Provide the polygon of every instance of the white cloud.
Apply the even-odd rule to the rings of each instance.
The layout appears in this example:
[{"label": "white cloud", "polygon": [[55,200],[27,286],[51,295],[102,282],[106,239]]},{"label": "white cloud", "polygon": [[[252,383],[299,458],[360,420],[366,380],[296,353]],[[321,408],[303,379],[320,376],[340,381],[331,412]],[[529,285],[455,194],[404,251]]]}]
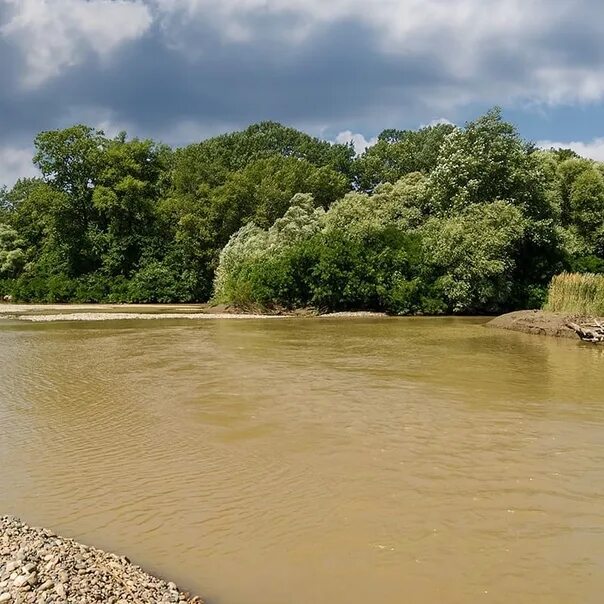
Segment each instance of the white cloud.
[{"label": "white cloud", "polygon": [[27,68],[24,78],[25,85],[34,87],[59,74],[65,68],[81,63],[89,51],[102,58],[107,57],[125,42],[139,38],[151,25],[152,17],[148,6],[140,0],[3,0],[11,7],[12,17],[0,29],[0,35],[19,48],[25,56]]},{"label": "white cloud", "polygon": [[9,147],[0,148],[0,188],[4,185],[11,186],[20,178],[35,176],[39,173],[32,163],[33,151],[31,148]]},{"label": "white cloud", "polygon": [[420,128],[432,127],[439,125],[456,125],[451,121],[446,118],[442,117],[441,118],[437,118],[432,120],[426,124],[422,124],[421,123]]},{"label": "white cloud", "polygon": [[336,137],[335,143],[346,144],[352,142],[357,155],[363,153],[367,148],[376,144],[377,142],[377,136],[368,140],[361,134],[347,130],[339,133]]},{"label": "white cloud", "polygon": [[[363,153],[368,148],[375,145],[378,141],[378,137],[376,136],[369,139],[366,139],[364,135],[359,133],[354,133],[350,130],[346,130],[339,133],[336,137],[334,142],[342,144],[346,144],[352,142],[355,150],[359,154]],[[431,127],[442,124],[454,125],[455,124],[446,118],[441,117],[433,120],[426,124],[421,124],[419,128]]]},{"label": "white cloud", "polygon": [[560,142],[545,140],[537,142],[537,146],[544,149],[557,148],[567,148],[572,150],[581,156],[599,161],[604,161],[604,138],[597,138],[589,142],[574,141],[570,142]]}]

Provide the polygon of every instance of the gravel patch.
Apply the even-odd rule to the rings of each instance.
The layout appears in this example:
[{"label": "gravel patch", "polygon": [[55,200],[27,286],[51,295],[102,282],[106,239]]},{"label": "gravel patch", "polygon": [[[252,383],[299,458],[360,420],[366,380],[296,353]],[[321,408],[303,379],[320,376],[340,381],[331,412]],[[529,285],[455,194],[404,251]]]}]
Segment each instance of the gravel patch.
[{"label": "gravel patch", "polygon": [[226,319],[230,320],[269,319],[288,318],[280,315],[240,314],[220,313],[208,314],[197,313],[193,314],[181,313],[163,313],[159,314],[141,313],[113,313],[71,313],[55,314],[23,315],[0,315],[0,318],[9,319],[18,319],[23,321],[36,322],[93,321],[140,320],[207,320]]},{"label": "gravel patch", "polygon": [[179,590],[175,584],[151,576],[125,558],[80,544],[73,540],[60,537],[46,529],[30,527],[15,518],[5,516],[0,518],[0,604],[53,603],[158,604],[179,603],[203,604],[202,600]]}]

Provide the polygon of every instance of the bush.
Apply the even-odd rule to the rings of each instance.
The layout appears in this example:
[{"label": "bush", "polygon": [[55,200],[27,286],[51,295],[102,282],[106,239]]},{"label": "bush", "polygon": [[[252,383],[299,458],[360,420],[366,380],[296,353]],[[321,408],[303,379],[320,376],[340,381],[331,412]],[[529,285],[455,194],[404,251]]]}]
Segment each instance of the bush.
[{"label": "bush", "polygon": [[136,273],[130,282],[127,291],[128,301],[134,303],[161,303],[180,302],[187,298],[187,294],[183,285],[169,268],[160,262],[154,261],[147,264]]}]

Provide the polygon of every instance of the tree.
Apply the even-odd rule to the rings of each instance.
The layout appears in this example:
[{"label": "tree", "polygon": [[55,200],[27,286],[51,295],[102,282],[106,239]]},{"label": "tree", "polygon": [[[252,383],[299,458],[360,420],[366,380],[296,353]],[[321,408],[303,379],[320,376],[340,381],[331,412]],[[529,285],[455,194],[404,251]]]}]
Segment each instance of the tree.
[{"label": "tree", "polygon": [[453,216],[431,218],[422,229],[424,254],[430,275],[424,273],[424,278],[436,277],[439,287],[443,292],[451,310],[460,313],[495,311],[505,307],[512,292],[515,255],[525,234],[526,222],[520,209],[506,201],[496,201],[489,204],[472,204]]},{"label": "tree", "polygon": [[239,171],[256,161],[276,156],[304,160],[317,167],[327,167],[343,175],[350,181],[354,151],[352,145],[332,144],[301,132],[274,122],[264,122],[250,126],[246,130],[212,138],[197,144],[189,146],[177,151],[174,172],[174,190],[177,195],[196,196],[200,188],[207,187],[213,188],[224,184],[231,173]]},{"label": "tree", "polygon": [[435,126],[423,128],[417,131],[386,130],[381,133],[376,144],[368,148],[355,163],[355,175],[358,188],[364,191],[373,191],[378,184],[389,183],[394,183],[406,175],[415,172],[428,174],[435,168],[441,148],[447,136],[455,130],[455,126],[448,124],[440,124]]},{"label": "tree", "polygon": [[24,243],[20,238],[16,230],[5,224],[0,224],[0,277],[14,277],[20,272],[24,265],[26,257],[23,249]]},{"label": "tree", "polygon": [[560,193],[561,221],[563,226],[569,226],[573,220],[573,215],[571,199],[572,191],[575,182],[581,174],[592,169],[592,161],[583,158],[573,157],[563,161],[558,164],[557,171]]},{"label": "tree", "polygon": [[437,214],[456,213],[473,204],[480,203],[490,203],[495,200],[507,200],[521,207],[532,217],[545,217],[551,215],[552,210],[547,201],[544,189],[543,176],[527,145],[522,141],[512,125],[503,121],[500,110],[493,109],[477,120],[468,124],[465,129],[454,130],[444,141],[437,166],[430,175],[429,190],[433,212]]},{"label": "tree", "polygon": [[91,191],[103,166],[103,154],[108,144],[103,132],[84,125],[78,125],[62,130],[46,131],[39,134],[34,141],[36,152],[33,159],[34,163],[40,170],[45,181],[83,203],[85,199],[90,197]]},{"label": "tree", "polygon": [[345,177],[328,167],[318,168],[306,160],[289,157],[274,156],[267,159],[257,160],[241,170],[230,175],[224,185],[213,190],[209,196],[207,208],[207,218],[211,226],[210,230],[215,236],[218,247],[224,245],[230,236],[247,222],[252,221],[259,226],[268,228],[287,211],[291,199],[297,193],[309,193],[319,206],[327,207],[349,189]]},{"label": "tree", "polygon": [[595,243],[596,237],[601,236],[604,223],[604,177],[596,170],[592,168],[580,173],[573,182],[570,195],[570,205],[571,219],[580,234],[589,243]]}]

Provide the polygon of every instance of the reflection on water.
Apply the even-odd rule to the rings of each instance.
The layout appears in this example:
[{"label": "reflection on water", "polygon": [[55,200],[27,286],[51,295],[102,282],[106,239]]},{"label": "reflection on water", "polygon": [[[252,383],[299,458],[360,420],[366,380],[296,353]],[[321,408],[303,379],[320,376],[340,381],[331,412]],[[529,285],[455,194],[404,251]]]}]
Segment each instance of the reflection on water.
[{"label": "reflection on water", "polygon": [[600,347],[485,329],[479,319],[289,319],[277,321],[129,322],[41,324],[1,323],[0,332],[0,513],[10,513],[89,543],[120,552],[220,604],[317,604],[513,602],[517,604],[601,603],[604,586],[604,358]]}]

